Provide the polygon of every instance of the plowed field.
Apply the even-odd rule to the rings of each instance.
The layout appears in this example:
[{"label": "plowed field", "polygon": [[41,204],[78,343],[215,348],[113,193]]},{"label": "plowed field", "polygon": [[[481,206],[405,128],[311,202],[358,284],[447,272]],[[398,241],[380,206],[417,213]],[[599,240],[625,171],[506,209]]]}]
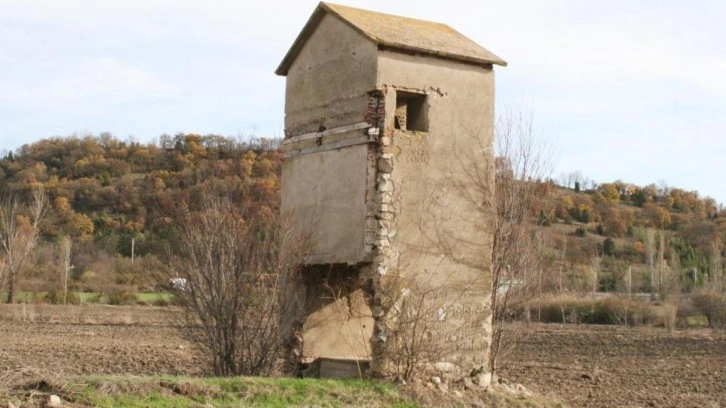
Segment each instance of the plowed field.
[{"label": "plowed field", "polygon": [[518,382],[537,392],[556,394],[571,407],[726,407],[726,333],[707,330],[692,330],[669,333],[663,329],[621,327],[617,326],[555,325],[516,325],[511,332],[515,345],[505,359],[501,374],[510,381]]},{"label": "plowed field", "polygon": [[[703,330],[678,331],[671,334],[661,329],[606,326],[518,324],[513,326],[509,338],[513,346],[508,348],[500,374],[509,381],[523,384],[533,391],[556,396],[572,407],[726,407],[726,333]],[[147,375],[154,374],[205,375],[202,359],[173,327],[172,308],[89,306],[76,307],[0,305],[0,382],[17,382],[24,377],[35,378],[39,375],[65,376],[80,374],[115,374]]]}]

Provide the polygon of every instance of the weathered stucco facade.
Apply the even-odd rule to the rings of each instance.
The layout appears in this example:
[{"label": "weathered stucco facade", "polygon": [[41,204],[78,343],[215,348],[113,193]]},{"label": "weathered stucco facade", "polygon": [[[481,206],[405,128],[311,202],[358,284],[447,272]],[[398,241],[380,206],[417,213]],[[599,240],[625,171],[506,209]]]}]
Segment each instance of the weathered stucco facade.
[{"label": "weathered stucco facade", "polygon": [[[383,375],[393,370],[390,355],[396,324],[402,324],[401,305],[412,303],[419,304],[430,363],[451,363],[463,372],[485,365],[490,336],[491,256],[491,231],[488,224],[494,181],[494,156],[492,148],[494,89],[493,64],[505,65],[504,61],[444,25],[321,3],[276,72],[287,76],[284,159],[282,179],[282,214],[291,224],[297,238],[309,244],[302,290],[308,294],[302,319],[305,356],[371,361],[373,370]],[[418,296],[422,302],[405,302]]]}]

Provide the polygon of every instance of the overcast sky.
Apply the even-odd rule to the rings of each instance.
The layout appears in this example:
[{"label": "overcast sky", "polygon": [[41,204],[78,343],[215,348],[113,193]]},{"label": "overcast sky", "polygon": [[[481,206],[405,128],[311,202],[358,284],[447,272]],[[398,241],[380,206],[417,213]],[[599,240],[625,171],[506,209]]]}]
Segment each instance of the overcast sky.
[{"label": "overcast sky", "polygon": [[[338,0],[341,4],[446,23],[508,61],[508,68],[497,67],[497,107],[531,105],[537,123],[557,149],[555,176],[575,170],[600,183],[620,179],[641,184],[665,182],[670,186],[696,190],[726,204],[726,58],[726,1],[618,0],[565,1],[471,0],[426,1],[422,0]],[[270,2],[199,0],[0,0],[0,151],[48,137],[109,131],[118,137],[148,142],[165,133],[188,132],[282,137],[283,133],[284,79],[272,73],[318,3],[312,0],[279,0]]]}]

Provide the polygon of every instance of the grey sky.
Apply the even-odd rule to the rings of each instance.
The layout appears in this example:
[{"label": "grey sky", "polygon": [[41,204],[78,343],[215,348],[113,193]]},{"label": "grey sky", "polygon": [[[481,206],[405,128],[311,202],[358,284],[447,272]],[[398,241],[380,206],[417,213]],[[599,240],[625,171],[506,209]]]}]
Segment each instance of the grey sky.
[{"label": "grey sky", "polygon": [[[338,0],[346,5],[447,23],[508,61],[510,66],[497,69],[497,106],[531,106],[537,122],[558,149],[555,179],[563,172],[578,171],[599,182],[621,179],[641,184],[665,181],[668,185],[697,191],[726,203],[726,184],[722,178],[726,142],[726,1],[643,1],[621,0],[484,1]],[[0,0],[0,149],[16,149],[23,144],[51,136],[108,131],[121,138],[131,137],[146,143],[164,133],[191,132],[236,135],[281,136],[283,132],[284,79],[272,73],[317,4],[311,0],[279,0],[274,2],[157,0],[91,1]]]}]

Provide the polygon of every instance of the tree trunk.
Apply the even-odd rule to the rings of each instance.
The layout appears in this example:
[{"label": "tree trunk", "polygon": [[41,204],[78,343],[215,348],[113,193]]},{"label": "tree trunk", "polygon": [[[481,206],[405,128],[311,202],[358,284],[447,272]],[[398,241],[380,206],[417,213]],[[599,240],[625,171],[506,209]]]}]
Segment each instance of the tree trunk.
[{"label": "tree trunk", "polygon": [[8,274],[8,289],[7,304],[11,304],[15,303],[16,297],[15,272],[12,272]]}]

